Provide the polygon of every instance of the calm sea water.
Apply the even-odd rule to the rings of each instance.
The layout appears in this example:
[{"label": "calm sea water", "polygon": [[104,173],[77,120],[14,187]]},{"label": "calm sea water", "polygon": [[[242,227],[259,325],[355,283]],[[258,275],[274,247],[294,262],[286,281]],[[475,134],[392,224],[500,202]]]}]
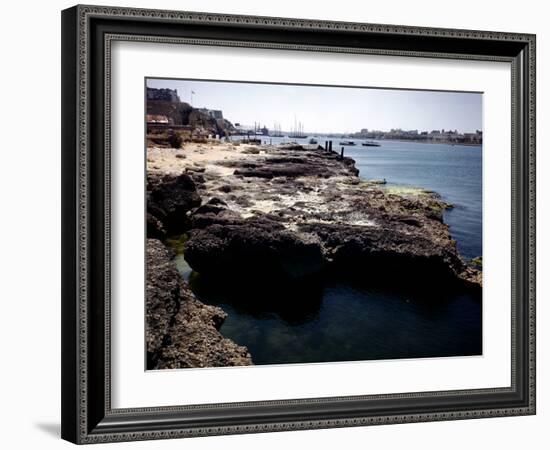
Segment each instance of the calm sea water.
[{"label": "calm sea water", "polygon": [[460,254],[465,258],[470,259],[482,255],[482,146],[471,146],[388,141],[380,141],[381,147],[364,147],[359,145],[352,147],[345,147],[345,154],[355,159],[361,177],[368,179],[387,179],[388,185],[415,186],[430,189],[440,194],[444,200],[453,204],[454,208],[445,212],[444,219],[449,226],[452,237],[457,241]]},{"label": "calm sea water", "polygon": [[[192,289],[203,302],[220,306],[229,314],[221,330],[222,334],[249,349],[255,364],[276,364],[477,355],[482,354],[482,314],[481,299],[464,292],[440,292],[420,293],[409,286],[399,286],[398,279],[395,286],[373,286],[341,279],[330,279],[302,291],[282,288],[274,292],[264,287],[252,287],[245,275],[230,288],[191,274],[182,254],[175,258],[181,272],[190,280]],[[359,145],[345,148],[345,154],[355,159],[361,176],[367,179],[386,179],[389,184],[421,187],[433,190],[456,207],[445,213],[445,218],[464,258],[480,257],[482,248],[481,223],[481,147],[475,147],[383,141],[381,147],[363,147]],[[338,139],[332,139],[339,150]],[[274,144],[282,139],[272,139]],[[319,144],[326,139],[319,137]]]}]

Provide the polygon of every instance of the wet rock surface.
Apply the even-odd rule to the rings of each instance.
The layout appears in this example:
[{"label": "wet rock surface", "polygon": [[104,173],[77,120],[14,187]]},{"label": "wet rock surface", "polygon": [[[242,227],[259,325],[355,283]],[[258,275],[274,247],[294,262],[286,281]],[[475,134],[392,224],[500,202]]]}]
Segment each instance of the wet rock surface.
[{"label": "wet rock surface", "polygon": [[184,232],[188,225],[188,221],[187,212],[196,207],[201,204],[201,199],[197,192],[195,183],[190,175],[186,174],[174,175],[169,174],[163,175],[159,175],[152,173],[147,175],[147,221],[148,237],[162,238],[168,234],[175,234]]},{"label": "wet rock surface", "polygon": [[[300,227],[300,231],[313,234],[319,237],[325,250],[325,256],[342,272],[360,276],[366,281],[391,280],[395,282],[421,283],[430,286],[452,283],[456,281],[465,268],[452,245],[441,245],[416,233],[409,232],[405,227],[398,225],[394,227],[369,227],[358,230],[356,226],[341,226],[326,224],[305,224]],[[419,227],[418,222],[411,223],[403,222],[412,227]]]},{"label": "wet rock surface", "polygon": [[218,330],[227,316],[221,308],[205,305],[198,301],[178,272],[174,263],[170,258],[170,252],[159,240],[147,239],[146,335],[147,369],[171,369],[191,367],[212,367],[250,365],[252,361],[247,349],[222,336]]},{"label": "wet rock surface", "polygon": [[287,230],[281,223],[267,217],[240,219],[216,220],[224,216],[220,214],[212,218],[215,222],[203,228],[191,231],[189,239],[184,246],[185,259],[196,272],[223,275],[245,273],[252,277],[270,280],[291,280],[318,273],[326,263],[319,241]]},{"label": "wet rock surface", "polygon": [[230,273],[233,269],[244,270],[275,280],[312,275],[330,267],[363,273],[367,279],[371,276],[439,282],[457,282],[475,286],[481,286],[481,272],[462,261],[442,217],[444,209],[451,207],[434,192],[410,188],[401,191],[359,178],[353,160],[321,149],[311,150],[298,146],[275,146],[263,145],[259,154],[248,149],[228,150],[229,155],[201,166],[204,182],[197,183],[197,192],[203,200],[203,205],[190,211],[189,238],[185,245],[185,258],[193,269],[202,274]]}]

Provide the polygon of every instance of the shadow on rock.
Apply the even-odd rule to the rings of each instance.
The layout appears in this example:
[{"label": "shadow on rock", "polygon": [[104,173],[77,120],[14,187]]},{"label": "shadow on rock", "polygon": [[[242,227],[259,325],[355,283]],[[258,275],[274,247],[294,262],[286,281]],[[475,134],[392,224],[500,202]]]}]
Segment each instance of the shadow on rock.
[{"label": "shadow on rock", "polygon": [[237,311],[260,318],[274,313],[290,324],[296,325],[306,323],[316,318],[322,303],[324,284],[319,276],[311,277],[304,279],[291,281],[287,280],[268,284],[243,272],[239,278],[202,275],[194,273],[189,282],[191,288],[197,297],[203,302],[211,305],[223,307],[228,304]]}]

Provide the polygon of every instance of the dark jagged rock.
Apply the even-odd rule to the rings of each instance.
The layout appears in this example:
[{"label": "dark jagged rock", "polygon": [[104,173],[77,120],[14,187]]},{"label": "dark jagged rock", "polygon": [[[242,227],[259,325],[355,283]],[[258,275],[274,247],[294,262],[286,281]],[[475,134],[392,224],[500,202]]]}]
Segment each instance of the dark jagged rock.
[{"label": "dark jagged rock", "polygon": [[187,228],[188,239],[184,245],[185,259],[194,270],[214,282],[219,281],[225,288],[229,279],[242,280],[242,275],[271,287],[289,280],[303,280],[307,285],[312,277],[334,271],[355,275],[368,282],[376,281],[444,289],[448,286],[467,286],[480,291],[482,272],[463,261],[443,219],[444,210],[450,207],[436,193],[413,187],[386,186],[358,178],[354,160],[330,151],[263,145],[260,153],[235,150],[233,144],[221,144],[220,159],[193,163],[205,168],[204,183],[197,185],[199,195],[207,202],[190,210]]},{"label": "dark jagged rock", "polygon": [[422,278],[439,283],[456,281],[477,286],[481,284],[481,272],[468,267],[460,258],[454,241],[450,238],[448,227],[443,221],[443,210],[449,207],[436,193],[419,189],[397,193],[358,178],[354,160],[329,151],[312,151],[302,148],[264,146],[264,154],[217,161],[217,165],[235,169],[232,176],[212,178],[198,189],[203,198],[215,194],[222,202],[210,202],[193,211],[190,238],[186,244],[185,257],[193,269],[201,273],[228,273],[234,269],[259,274],[265,279],[275,280],[317,273],[326,266],[373,277],[414,281]]},{"label": "dark jagged rock", "polygon": [[147,237],[157,239],[163,240],[166,236],[166,232],[161,222],[154,216],[148,212],[147,215]]},{"label": "dark jagged rock", "polygon": [[227,204],[218,198],[214,197],[205,204],[196,209],[191,218],[192,228],[204,228],[213,224],[230,224],[240,220],[240,216],[233,211],[227,208]]},{"label": "dark jagged rock", "polygon": [[[445,245],[418,234],[411,234],[398,229],[389,227],[363,227],[313,223],[300,226],[302,232],[315,234],[321,240],[327,256],[339,270],[362,276],[366,280],[414,281],[431,286],[450,283],[460,278],[466,268],[452,244]],[[419,227],[419,222],[415,220],[412,227]]]},{"label": "dark jagged rock", "polygon": [[290,177],[290,178],[309,175],[311,174],[311,167],[306,164],[282,164],[271,167],[265,167],[250,169],[237,169],[234,173],[236,175],[240,175],[244,177],[254,177],[270,179],[276,177]]},{"label": "dark jagged rock", "polygon": [[325,260],[319,242],[311,239],[304,239],[294,233],[287,231],[283,225],[275,220],[265,217],[257,217],[249,219],[226,218],[220,222],[217,218],[211,218],[213,222],[201,229],[193,229],[184,246],[185,259],[193,269],[202,274],[214,274],[223,275],[245,273],[251,276],[274,280],[292,280],[316,274],[325,266]]},{"label": "dark jagged rock", "polygon": [[309,177],[317,177],[326,178],[337,175],[341,175],[343,171],[350,175],[357,175],[359,170],[354,167],[355,161],[350,158],[340,158],[336,153],[324,152],[300,152],[297,156],[293,152],[287,151],[279,155],[262,158],[258,158],[256,162],[251,162],[247,160],[222,162],[220,164],[236,168],[234,175],[238,177],[253,177],[269,179],[284,177],[286,178]]},{"label": "dark jagged rock", "polygon": [[234,342],[223,337],[218,330],[226,316],[225,312],[217,307],[202,304],[194,295],[179,274],[174,263],[170,259],[168,249],[159,240],[147,239],[146,334],[147,356],[147,369],[170,369],[190,367],[212,367],[249,365],[253,363],[246,347],[240,346]]},{"label": "dark jagged rock", "polygon": [[160,237],[155,226],[153,226],[155,220],[159,221],[166,233],[171,234],[183,233],[187,228],[189,224],[189,220],[187,216],[187,212],[201,204],[201,199],[196,189],[196,186],[192,178],[188,174],[159,176],[154,174],[149,174],[147,178],[147,201],[148,223],[148,233],[150,229],[149,224],[149,216],[150,214],[152,224],[150,237]]}]

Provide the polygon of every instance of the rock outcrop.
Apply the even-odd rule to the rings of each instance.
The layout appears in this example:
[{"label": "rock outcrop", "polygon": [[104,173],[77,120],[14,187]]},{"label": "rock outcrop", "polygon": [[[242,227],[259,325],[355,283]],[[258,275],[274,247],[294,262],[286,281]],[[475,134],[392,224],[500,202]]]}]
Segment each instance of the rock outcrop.
[{"label": "rock outcrop", "polygon": [[300,177],[316,177],[327,178],[341,173],[342,169],[346,170],[350,175],[356,175],[360,172],[354,166],[354,160],[346,157],[342,158],[334,152],[298,150],[290,150],[286,147],[282,147],[279,155],[262,158],[258,157],[256,162],[248,161],[231,161],[220,163],[220,164],[236,168],[234,175],[238,177],[253,177],[271,179],[279,177],[295,178]]},{"label": "rock outcrop", "polygon": [[174,234],[183,233],[187,228],[189,224],[188,212],[201,204],[201,199],[197,191],[196,186],[191,176],[186,174],[176,175],[167,174],[161,176],[154,174],[148,174],[147,181],[147,227],[148,237],[158,238],[162,238],[167,234]]},{"label": "rock outcrop", "polygon": [[267,217],[258,217],[246,219],[224,219],[222,215],[218,215],[222,221],[202,228],[191,230],[189,239],[184,246],[185,258],[192,268],[200,273],[223,275],[245,273],[250,277],[281,281],[297,279],[319,273],[326,263],[319,240],[304,237],[288,230],[280,223]]},{"label": "rock outcrop", "polygon": [[171,369],[191,367],[213,367],[251,365],[252,361],[247,349],[224,337],[218,331],[226,317],[225,311],[217,307],[206,305],[198,301],[178,272],[175,265],[171,260],[168,249],[158,240],[147,239],[146,332],[147,369]]},{"label": "rock outcrop", "polygon": [[360,180],[353,160],[331,152],[293,147],[263,145],[261,154],[251,154],[246,147],[238,157],[224,158],[209,167],[231,168],[231,175],[217,176],[215,170],[206,170],[197,190],[201,197],[210,200],[190,213],[189,237],[184,250],[186,260],[194,270],[202,274],[218,275],[241,271],[276,282],[318,274],[328,266],[346,273],[355,273],[367,280],[391,279],[423,283],[429,286],[452,283],[481,286],[481,272],[467,265],[459,256],[455,241],[451,239],[448,227],[443,221],[443,211],[451,206],[433,192],[410,188],[400,191]]},{"label": "rock outcrop", "polygon": [[[242,146],[227,142],[209,146],[187,147],[181,150],[155,148],[151,154],[176,173],[166,173],[153,163],[147,179],[147,232],[149,238],[147,244],[147,351],[149,368],[199,367],[253,364],[247,349],[223,337],[218,330],[226,315],[220,308],[202,304],[192,293],[169,257],[169,251],[160,241],[173,234],[186,233],[183,249],[185,260],[204,282],[222,285],[224,289],[244,278],[267,292],[260,300],[265,303],[276,299],[279,307],[288,311],[308,310],[306,294],[327,271],[336,272],[372,283],[392,283],[414,288],[428,289],[467,288],[481,292],[482,271],[462,260],[443,218],[443,211],[451,206],[433,192],[412,188],[399,188],[361,180],[353,160],[321,149],[314,150],[298,145],[274,146]],[[268,295],[290,282],[297,294],[286,302],[278,295]]]},{"label": "rock outcrop", "polygon": [[300,231],[317,236],[322,243],[326,258],[342,273],[357,276],[370,283],[388,282],[415,283],[431,288],[437,285],[446,285],[461,280],[465,268],[453,245],[442,245],[416,233],[408,233],[395,227],[370,227],[342,226],[327,224],[306,224],[300,227]]}]

